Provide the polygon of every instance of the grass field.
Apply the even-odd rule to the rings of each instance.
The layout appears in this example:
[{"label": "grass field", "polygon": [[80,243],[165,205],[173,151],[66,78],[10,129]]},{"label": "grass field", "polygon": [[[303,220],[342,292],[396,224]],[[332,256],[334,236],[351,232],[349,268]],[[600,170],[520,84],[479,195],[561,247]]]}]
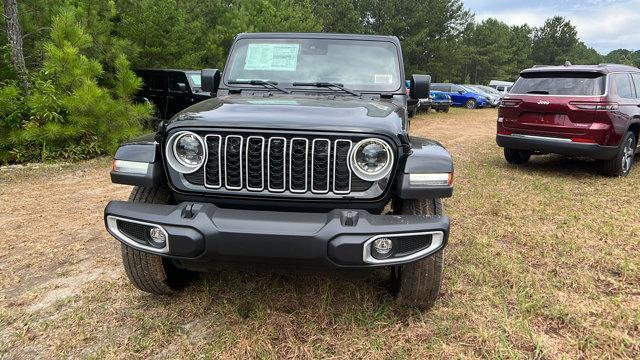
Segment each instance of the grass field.
[{"label": "grass field", "polygon": [[367,278],[340,279],[334,274],[282,274],[226,271],[205,275],[176,297],[159,298],[137,291],[128,282],[120,264],[119,245],[103,228],[102,212],[107,200],[127,198],[130,187],[109,184],[107,159],[75,164],[0,170],[0,358],[221,358],[366,358],[370,359],[469,358],[640,358],[640,166],[626,179],[603,178],[594,162],[552,156],[536,157],[527,166],[508,166],[494,142],[495,110],[470,111],[454,109],[451,113],[422,115],[412,120],[412,133],[440,140],[453,154],[456,167],[456,188],[454,197],[445,201],[445,210],[452,219],[451,238],[445,254],[444,282],[440,300],[431,311],[424,313],[399,308],[386,293],[384,277],[379,273]]}]

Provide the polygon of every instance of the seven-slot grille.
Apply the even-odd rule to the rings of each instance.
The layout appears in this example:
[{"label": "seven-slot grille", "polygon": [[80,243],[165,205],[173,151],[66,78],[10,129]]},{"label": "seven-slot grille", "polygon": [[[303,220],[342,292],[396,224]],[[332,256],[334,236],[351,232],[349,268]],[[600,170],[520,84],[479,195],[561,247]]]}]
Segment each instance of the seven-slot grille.
[{"label": "seven-slot grille", "polygon": [[348,194],[354,191],[366,191],[373,183],[358,179],[350,170],[348,157],[351,149],[357,141],[349,139],[313,137],[301,135],[269,136],[226,134],[209,134],[204,137],[208,155],[203,170],[184,176],[188,182],[211,189],[221,189],[235,191],[246,190],[254,192],[261,192],[301,194],[305,193],[324,194]]}]

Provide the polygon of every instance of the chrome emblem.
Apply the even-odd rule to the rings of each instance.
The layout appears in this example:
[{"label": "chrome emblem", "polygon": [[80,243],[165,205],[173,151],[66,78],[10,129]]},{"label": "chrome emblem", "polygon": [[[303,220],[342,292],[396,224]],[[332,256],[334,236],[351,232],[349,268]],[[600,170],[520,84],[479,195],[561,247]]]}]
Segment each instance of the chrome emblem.
[{"label": "chrome emblem", "polygon": [[541,100],[537,102],[539,103],[537,104],[542,105],[549,105],[550,103],[549,101]]}]

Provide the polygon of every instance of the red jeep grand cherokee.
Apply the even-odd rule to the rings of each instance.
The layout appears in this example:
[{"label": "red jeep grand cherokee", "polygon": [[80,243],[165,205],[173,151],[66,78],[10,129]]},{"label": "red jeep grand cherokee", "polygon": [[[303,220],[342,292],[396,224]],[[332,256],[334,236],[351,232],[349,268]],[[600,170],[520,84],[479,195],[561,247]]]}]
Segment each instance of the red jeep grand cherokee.
[{"label": "red jeep grand cherokee", "polygon": [[628,66],[611,64],[593,65],[568,65],[562,66],[537,66],[523,71],[508,95],[503,98],[499,110],[497,124],[497,144],[504,148],[504,156],[509,163],[520,164],[527,162],[532,155],[552,153],[601,160],[606,176],[627,176],[633,163],[639,136],[640,124],[640,69]]}]

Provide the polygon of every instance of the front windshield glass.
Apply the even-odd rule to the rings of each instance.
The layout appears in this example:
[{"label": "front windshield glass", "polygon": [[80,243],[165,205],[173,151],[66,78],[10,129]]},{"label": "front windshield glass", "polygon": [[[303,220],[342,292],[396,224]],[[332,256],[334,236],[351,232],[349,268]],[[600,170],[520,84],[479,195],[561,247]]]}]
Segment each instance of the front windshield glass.
[{"label": "front windshield glass", "polygon": [[392,92],[400,89],[402,82],[397,49],[393,43],[384,41],[347,40],[331,39],[242,39],[237,42],[232,51],[224,76],[226,83],[259,80],[277,82],[279,87],[290,87],[295,83],[308,83],[327,82],[338,83],[351,90]]},{"label": "front windshield glass", "polygon": [[189,76],[195,88],[201,88],[201,74],[199,73],[188,73]]}]

